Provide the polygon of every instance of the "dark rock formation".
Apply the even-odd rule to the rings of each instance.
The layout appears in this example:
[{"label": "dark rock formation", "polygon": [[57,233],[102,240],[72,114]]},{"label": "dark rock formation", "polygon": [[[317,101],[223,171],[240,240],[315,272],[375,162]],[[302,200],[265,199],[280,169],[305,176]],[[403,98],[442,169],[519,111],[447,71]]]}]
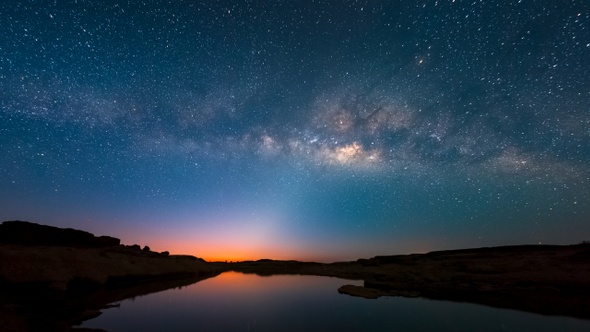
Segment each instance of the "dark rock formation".
[{"label": "dark rock formation", "polygon": [[186,280],[193,282],[219,274],[222,270],[196,257],[185,255],[172,255],[153,252],[146,245],[143,250],[139,245],[128,246],[120,245],[120,239],[106,236],[97,237],[90,233],[78,230],[61,228],[20,221],[8,221],[0,224],[0,331],[69,331],[71,326],[90,318],[111,301],[155,290],[184,285]]},{"label": "dark rock formation", "polygon": [[369,299],[375,299],[382,295],[376,290],[370,288],[366,288],[361,286],[351,285],[344,285],[339,288],[338,291],[341,294],[345,294],[353,296],[362,297]]},{"label": "dark rock formation", "polygon": [[326,264],[267,260],[226,264],[234,271],[264,275],[282,274],[321,275],[364,281],[363,286],[347,285],[340,287],[339,293],[373,299],[382,296],[422,297],[434,299],[477,303],[496,307],[516,309],[548,315],[564,315],[586,319],[590,318],[590,244],[579,244],[566,246],[548,245],[525,245],[440,251],[423,254],[380,256],[355,261]]},{"label": "dark rock formation", "polygon": [[0,226],[0,244],[13,244],[26,245],[49,246],[68,246],[92,248],[101,248],[113,246],[119,246],[120,240],[116,238],[108,236],[103,236],[97,237],[88,232],[69,228],[65,229],[51,226],[22,221],[5,221]]},{"label": "dark rock formation", "polygon": [[390,290],[386,293],[379,289],[367,287],[352,285],[344,285],[339,288],[338,291],[341,294],[345,294],[353,296],[362,297],[369,299],[375,299],[381,296],[389,296],[412,297],[416,297],[420,296],[420,293],[415,291],[393,290]]}]

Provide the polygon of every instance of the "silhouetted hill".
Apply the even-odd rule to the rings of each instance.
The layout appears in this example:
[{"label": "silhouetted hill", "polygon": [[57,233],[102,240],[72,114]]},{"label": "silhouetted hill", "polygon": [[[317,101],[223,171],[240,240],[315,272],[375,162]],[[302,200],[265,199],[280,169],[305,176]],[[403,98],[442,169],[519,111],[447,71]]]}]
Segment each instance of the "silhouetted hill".
[{"label": "silhouetted hill", "polygon": [[171,255],[167,252],[159,253],[151,251],[146,245],[143,249],[138,245],[121,245],[119,239],[107,236],[98,237],[85,231],[61,228],[21,221],[6,221],[0,225],[0,331],[70,331],[69,327],[89,318],[88,311],[94,315],[109,302],[181,285],[217,275],[222,269],[196,257],[185,255]]},{"label": "silhouetted hill", "polygon": [[121,245],[119,239],[107,236],[97,237],[88,232],[72,229],[67,229],[21,221],[8,221],[0,224],[0,284],[23,285],[32,283],[43,284],[54,290],[69,290],[83,285],[97,287],[108,284],[126,283],[172,276],[196,276],[210,273],[212,266],[197,257],[182,255],[171,255],[167,252],[159,253],[151,251],[146,245],[143,249],[138,245]]},{"label": "silhouetted hill", "polygon": [[98,248],[116,246],[120,245],[120,239],[108,236],[103,236],[97,237],[88,232],[69,228],[65,229],[51,226],[22,221],[5,221],[0,226],[0,244],[38,245],[47,246],[69,246],[93,248]]}]

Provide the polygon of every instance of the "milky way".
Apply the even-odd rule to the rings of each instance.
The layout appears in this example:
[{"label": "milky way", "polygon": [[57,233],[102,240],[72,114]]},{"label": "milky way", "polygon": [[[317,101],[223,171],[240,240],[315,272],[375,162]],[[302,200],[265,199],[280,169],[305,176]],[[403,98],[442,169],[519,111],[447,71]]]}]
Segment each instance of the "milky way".
[{"label": "milky way", "polygon": [[527,243],[576,243],[590,238],[590,5],[585,1],[343,1],[202,1],[76,1],[15,1],[0,10],[0,206],[0,220],[23,219],[117,236],[124,240],[207,257],[321,259],[351,259],[370,255],[452,248]]}]

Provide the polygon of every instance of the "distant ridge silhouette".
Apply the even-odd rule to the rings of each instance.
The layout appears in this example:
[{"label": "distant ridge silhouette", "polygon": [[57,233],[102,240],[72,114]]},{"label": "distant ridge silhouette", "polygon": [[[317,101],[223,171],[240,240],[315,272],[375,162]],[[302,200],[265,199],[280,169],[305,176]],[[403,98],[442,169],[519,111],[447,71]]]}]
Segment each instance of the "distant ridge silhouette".
[{"label": "distant ridge silhouette", "polygon": [[100,248],[120,245],[120,239],[108,236],[95,236],[88,232],[69,228],[65,229],[46,225],[42,225],[30,222],[29,221],[6,221],[0,224],[0,244],[42,245],[43,246],[69,246],[93,248]]}]

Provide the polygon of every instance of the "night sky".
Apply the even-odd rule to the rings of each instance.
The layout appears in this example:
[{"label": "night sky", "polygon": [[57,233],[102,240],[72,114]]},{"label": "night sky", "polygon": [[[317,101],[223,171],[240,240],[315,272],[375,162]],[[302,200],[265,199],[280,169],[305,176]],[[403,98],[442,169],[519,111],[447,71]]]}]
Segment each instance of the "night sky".
[{"label": "night sky", "polygon": [[570,244],[590,240],[590,3],[586,1],[526,0],[350,1],[15,1],[0,7],[0,220],[24,220],[118,237],[126,244],[148,245],[154,250],[191,254],[208,259],[253,259],[264,258],[330,261],[433,250],[529,243]]}]

